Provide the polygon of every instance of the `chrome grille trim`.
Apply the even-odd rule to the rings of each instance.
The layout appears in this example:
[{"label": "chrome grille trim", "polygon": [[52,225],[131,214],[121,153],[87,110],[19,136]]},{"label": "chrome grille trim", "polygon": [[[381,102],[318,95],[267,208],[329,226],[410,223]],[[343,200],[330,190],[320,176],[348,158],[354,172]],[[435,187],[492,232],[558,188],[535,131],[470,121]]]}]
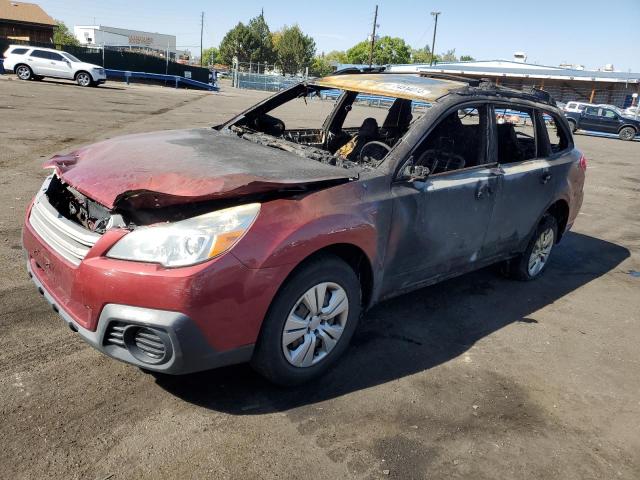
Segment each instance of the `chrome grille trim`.
[{"label": "chrome grille trim", "polygon": [[111,323],[107,331],[107,334],[104,342],[116,345],[120,347],[125,347],[124,336],[124,332],[125,326],[121,324],[115,323]]},{"label": "chrome grille trim", "polygon": [[98,233],[92,232],[60,215],[50,203],[45,193],[48,187],[51,177],[49,177],[36,197],[28,220],[34,230],[51,248],[76,266],[80,264],[90,250],[101,237]]}]

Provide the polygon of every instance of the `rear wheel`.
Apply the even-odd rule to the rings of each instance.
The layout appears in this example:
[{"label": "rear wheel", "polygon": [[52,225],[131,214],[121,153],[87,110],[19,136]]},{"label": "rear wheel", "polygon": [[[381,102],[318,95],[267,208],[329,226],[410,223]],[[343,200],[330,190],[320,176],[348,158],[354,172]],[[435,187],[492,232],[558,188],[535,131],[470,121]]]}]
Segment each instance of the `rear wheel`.
[{"label": "rear wheel", "polygon": [[77,73],[75,78],[78,85],[84,87],[88,87],[92,85],[93,84],[93,80],[89,73],[85,72],[80,72],[78,73]]},{"label": "rear wheel", "polygon": [[320,376],[337,361],[346,349],[358,323],[361,310],[360,284],[356,275],[349,265],[333,255],[324,255],[305,264],[289,278],[276,296],[264,321],[260,336],[251,363],[256,370],[272,382],[282,385],[294,385],[304,383]]},{"label": "rear wheel", "polygon": [[508,272],[510,277],[525,281],[532,280],[541,276],[548,264],[551,253],[556,241],[558,233],[558,226],[554,215],[546,214],[540,222],[524,253],[510,260],[508,266]]},{"label": "rear wheel", "polygon": [[15,72],[18,78],[22,80],[29,80],[33,78],[33,73],[30,67],[26,65],[19,65],[15,68]]},{"label": "rear wheel", "polygon": [[576,122],[572,120],[568,120],[568,123],[572,133],[575,133],[577,129],[577,127]]},{"label": "rear wheel", "polygon": [[619,138],[623,140],[629,141],[634,139],[636,132],[634,128],[630,127],[623,127],[619,132]]}]

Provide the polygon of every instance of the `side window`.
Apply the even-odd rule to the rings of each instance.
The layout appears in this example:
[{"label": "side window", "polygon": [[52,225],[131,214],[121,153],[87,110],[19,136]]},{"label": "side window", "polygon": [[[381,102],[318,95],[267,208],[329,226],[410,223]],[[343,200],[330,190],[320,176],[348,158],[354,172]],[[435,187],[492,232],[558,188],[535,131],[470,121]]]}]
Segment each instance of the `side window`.
[{"label": "side window", "polygon": [[28,50],[29,49],[23,48],[14,48],[10,53],[10,54],[21,55],[25,54]]},{"label": "side window", "polygon": [[603,115],[605,118],[612,119],[616,119],[617,117],[617,115],[611,110],[603,110]]},{"label": "side window", "polygon": [[64,61],[64,58],[59,54],[51,52],[49,52],[49,56],[50,60],[60,61]]},{"label": "side window", "polygon": [[549,142],[550,153],[552,154],[560,152],[568,148],[569,142],[565,131],[562,129],[558,120],[554,115],[548,112],[543,112],[542,117]]},{"label": "side window", "polygon": [[536,157],[535,125],[533,119],[533,111],[527,108],[508,106],[495,106],[496,126],[496,139],[498,154],[498,163],[505,164],[528,160]]},{"label": "side window", "polygon": [[334,107],[334,101],[321,100],[317,95],[309,95],[306,97],[298,97],[288,101],[268,112],[268,115],[275,117],[284,123],[286,130],[315,129],[321,129],[326,118],[332,111]]},{"label": "side window", "polygon": [[353,103],[346,117],[342,127],[344,129],[358,129],[363,123],[367,119],[371,118],[375,120],[378,127],[381,127],[384,123],[395,100],[396,99],[373,95],[359,93]]},{"label": "side window", "polygon": [[427,167],[432,174],[437,174],[486,164],[486,149],[488,109],[486,105],[463,107],[447,114],[418,146],[413,154],[414,164]]},{"label": "side window", "polygon": [[586,107],[584,111],[585,114],[594,116],[598,116],[598,108],[596,107]]},{"label": "side window", "polygon": [[33,50],[30,56],[32,57],[39,58],[48,59],[49,57],[49,52],[44,51],[40,50]]}]

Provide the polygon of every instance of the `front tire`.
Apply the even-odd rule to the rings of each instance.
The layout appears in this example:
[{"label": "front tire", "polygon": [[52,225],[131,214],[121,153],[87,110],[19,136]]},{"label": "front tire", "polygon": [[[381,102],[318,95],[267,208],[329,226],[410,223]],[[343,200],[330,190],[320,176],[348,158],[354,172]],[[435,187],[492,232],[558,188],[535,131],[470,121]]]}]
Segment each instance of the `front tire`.
[{"label": "front tire", "polygon": [[319,377],[336,362],[346,349],[355,330],[361,313],[361,292],[359,280],[352,268],[336,256],[322,255],[301,266],[286,282],[276,296],[264,321],[251,363],[255,370],[272,382],[281,385],[298,385]]},{"label": "front tire", "polygon": [[78,74],[77,72],[75,79],[78,85],[82,87],[87,87],[92,86],[93,82],[93,80],[90,74],[86,72],[79,72]]},{"label": "front tire", "polygon": [[26,65],[18,65],[15,69],[16,76],[21,80],[27,81],[32,79],[33,77],[33,73],[30,67]]},{"label": "front tire", "polygon": [[634,128],[630,127],[623,127],[619,132],[619,138],[626,141],[630,141],[634,139],[636,132]]},{"label": "front tire", "polygon": [[546,214],[541,220],[524,253],[510,260],[508,265],[509,276],[516,279],[524,281],[529,281],[540,277],[547,268],[552,250],[556,242],[558,231],[558,225],[556,219],[553,215]]}]

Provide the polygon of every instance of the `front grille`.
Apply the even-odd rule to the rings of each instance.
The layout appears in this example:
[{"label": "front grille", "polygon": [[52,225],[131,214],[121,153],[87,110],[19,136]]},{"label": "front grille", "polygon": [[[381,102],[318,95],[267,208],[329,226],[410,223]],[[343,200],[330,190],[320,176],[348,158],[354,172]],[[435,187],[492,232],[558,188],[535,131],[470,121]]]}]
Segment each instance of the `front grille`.
[{"label": "front grille", "polygon": [[134,343],[141,352],[155,360],[160,360],[166,355],[166,348],[164,343],[157,333],[150,329],[146,328],[140,328],[136,330],[133,340]]},{"label": "front grille", "polygon": [[118,323],[111,323],[109,326],[105,335],[105,343],[114,345],[125,348],[124,337],[123,339],[125,326],[126,325]]},{"label": "front grille", "polygon": [[29,223],[37,234],[56,252],[75,265],[79,265],[89,251],[101,237],[100,234],[90,231],[60,215],[50,203],[45,193],[49,183],[47,180],[35,200],[29,218]]}]

